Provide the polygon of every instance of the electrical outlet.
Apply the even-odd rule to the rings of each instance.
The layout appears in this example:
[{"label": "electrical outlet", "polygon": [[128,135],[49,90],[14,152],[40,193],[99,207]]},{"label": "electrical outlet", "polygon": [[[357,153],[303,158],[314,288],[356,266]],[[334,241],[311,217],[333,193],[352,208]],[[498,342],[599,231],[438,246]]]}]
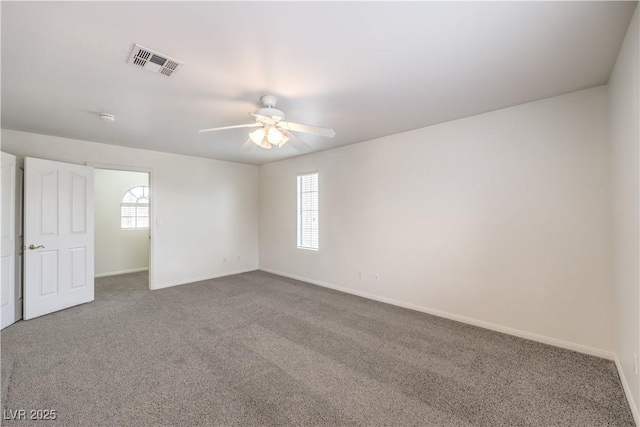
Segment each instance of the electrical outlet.
[{"label": "electrical outlet", "polygon": [[379,274],[377,273],[374,274],[375,280],[375,281],[379,281]]},{"label": "electrical outlet", "polygon": [[634,371],[635,375],[638,375],[638,358],[636,353],[633,353],[634,365]]},{"label": "electrical outlet", "polygon": [[358,271],[357,276],[358,274],[358,279],[362,279],[362,272],[360,271]]}]

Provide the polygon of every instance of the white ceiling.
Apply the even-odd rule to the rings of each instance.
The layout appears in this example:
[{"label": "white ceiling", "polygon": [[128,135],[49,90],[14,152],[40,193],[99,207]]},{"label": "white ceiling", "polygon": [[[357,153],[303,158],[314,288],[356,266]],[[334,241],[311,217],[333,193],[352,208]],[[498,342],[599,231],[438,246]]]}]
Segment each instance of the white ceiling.
[{"label": "white ceiling", "polygon": [[[248,163],[259,164],[299,155],[293,147],[242,150],[248,131],[244,129],[196,135],[198,129],[252,122],[248,113],[258,108],[258,97],[266,92],[281,97],[279,105],[290,121],[333,128],[338,135],[333,139],[300,135],[316,151],[388,135],[606,83],[637,2],[355,2],[299,3],[127,2],[2,2],[2,127],[71,138]],[[169,79],[126,64],[135,42],[185,62],[181,70]],[[101,111],[117,115],[116,123],[101,122],[97,116]]]}]

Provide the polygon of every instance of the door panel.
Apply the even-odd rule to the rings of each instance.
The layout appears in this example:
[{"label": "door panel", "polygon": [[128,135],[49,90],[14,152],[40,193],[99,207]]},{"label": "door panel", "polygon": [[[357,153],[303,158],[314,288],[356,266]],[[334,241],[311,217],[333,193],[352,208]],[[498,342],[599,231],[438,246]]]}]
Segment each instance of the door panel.
[{"label": "door panel", "polygon": [[71,173],[72,185],[72,232],[77,233],[86,233],[86,178],[75,173]]},{"label": "door panel", "polygon": [[39,296],[46,296],[53,295],[58,293],[58,251],[54,250],[55,251],[41,251],[36,255],[39,259],[37,260],[36,267],[40,270],[39,279],[39,290],[40,288]]},{"label": "door panel", "polygon": [[25,283],[24,318],[28,319],[80,304],[92,301],[94,297],[93,196],[93,168],[83,166],[30,158],[25,158],[25,165],[25,263],[24,279]]},{"label": "door panel", "polygon": [[72,275],[71,288],[78,288],[86,286],[86,248],[72,248],[71,251],[71,265]]},{"label": "door panel", "polygon": [[0,270],[0,286],[1,290],[0,295],[0,328],[4,328],[9,325],[15,322],[16,313],[15,294],[16,285],[15,278],[15,246],[16,178],[16,160],[15,156],[5,153],[1,153],[1,189],[2,193],[1,198],[1,225],[0,229],[1,241]]},{"label": "door panel", "polygon": [[13,300],[11,290],[13,289],[10,285],[12,281],[12,276],[14,276],[13,265],[13,256],[2,256],[0,259],[0,266],[2,285],[1,293],[0,298],[0,307],[3,309],[1,310],[10,309],[9,306]]},{"label": "door panel", "polygon": [[58,236],[58,174],[56,170],[48,173],[44,173],[40,175],[41,185],[38,190],[41,208],[39,212],[41,227],[40,236]]}]

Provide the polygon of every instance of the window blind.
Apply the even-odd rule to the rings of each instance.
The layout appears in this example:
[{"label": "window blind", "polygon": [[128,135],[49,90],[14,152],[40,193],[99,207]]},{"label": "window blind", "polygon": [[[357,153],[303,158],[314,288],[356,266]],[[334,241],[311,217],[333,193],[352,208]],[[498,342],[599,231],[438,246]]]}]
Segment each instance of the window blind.
[{"label": "window blind", "polygon": [[297,176],[298,184],[298,230],[297,234],[298,238],[298,248],[317,250],[319,246],[318,237],[318,181],[318,172],[314,173],[302,174]]}]

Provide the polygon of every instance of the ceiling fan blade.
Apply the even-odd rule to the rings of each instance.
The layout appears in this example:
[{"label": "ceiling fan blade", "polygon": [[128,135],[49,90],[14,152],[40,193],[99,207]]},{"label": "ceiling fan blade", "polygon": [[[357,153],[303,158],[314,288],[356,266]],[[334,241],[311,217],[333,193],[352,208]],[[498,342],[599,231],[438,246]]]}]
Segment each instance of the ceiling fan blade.
[{"label": "ceiling fan blade", "polygon": [[305,133],[318,135],[331,138],[335,137],[335,131],[332,129],[299,124],[290,122],[282,122],[282,121],[277,124],[286,129]]},{"label": "ceiling fan blade", "polygon": [[255,144],[253,142],[250,138],[243,144],[242,148],[247,151],[251,150]]},{"label": "ceiling fan blade", "polygon": [[231,126],[222,127],[205,129],[198,130],[197,133],[202,133],[216,131],[231,129],[240,128],[244,128],[257,127],[262,126],[262,124],[256,123],[250,123],[252,124],[247,124]]},{"label": "ceiling fan blade", "polygon": [[290,139],[286,142],[290,142],[293,147],[298,151],[304,153],[311,151],[311,147],[302,140],[287,130],[281,128],[282,133]]}]

